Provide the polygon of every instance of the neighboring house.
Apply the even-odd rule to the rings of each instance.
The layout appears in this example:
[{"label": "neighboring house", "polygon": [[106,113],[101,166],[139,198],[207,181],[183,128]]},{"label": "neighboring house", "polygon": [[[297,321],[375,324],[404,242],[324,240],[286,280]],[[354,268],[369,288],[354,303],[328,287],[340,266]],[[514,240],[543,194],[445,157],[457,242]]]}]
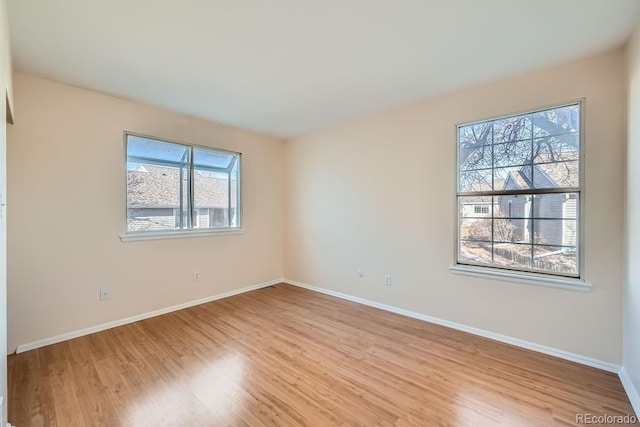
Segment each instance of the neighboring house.
[{"label": "neighboring house", "polygon": [[[561,221],[562,218],[576,218],[577,208],[577,199],[575,195],[557,194],[536,195],[534,200],[531,195],[515,195],[501,196],[498,203],[502,217],[512,218],[508,221],[514,225],[513,241],[530,241],[530,232],[534,232],[534,243],[550,245],[569,246],[575,246],[577,242],[577,232],[576,221]],[[504,190],[517,190],[537,188],[549,188],[568,187],[572,186],[571,181],[577,178],[579,172],[577,162],[570,162],[544,163],[522,166],[519,170],[510,172],[504,184]]]},{"label": "neighboring house", "polygon": [[[128,231],[133,232],[147,230],[169,230],[181,228],[180,219],[180,198],[184,196],[183,205],[185,210],[187,204],[186,197],[187,191],[180,186],[181,178],[180,169],[146,164],[140,164],[134,169],[127,171],[128,189],[127,193],[128,219]],[[194,228],[226,227],[236,222],[236,181],[225,178],[221,178],[219,174],[202,171],[194,171]],[[187,182],[186,178],[182,177],[183,187]]]},{"label": "neighboring house", "polygon": [[[492,214],[492,209],[491,196],[468,196],[461,199],[461,215],[465,218],[467,222],[472,223],[478,219],[487,218],[491,218]],[[491,185],[489,184],[478,186],[477,190],[484,190],[491,191]],[[493,205],[494,213],[497,213],[499,206],[497,203]],[[496,182],[496,185],[500,185],[500,182]]]},{"label": "neighboring house", "polygon": [[481,199],[477,201],[472,201],[472,200],[462,203],[462,216],[468,218],[491,218],[491,203],[486,202]]}]

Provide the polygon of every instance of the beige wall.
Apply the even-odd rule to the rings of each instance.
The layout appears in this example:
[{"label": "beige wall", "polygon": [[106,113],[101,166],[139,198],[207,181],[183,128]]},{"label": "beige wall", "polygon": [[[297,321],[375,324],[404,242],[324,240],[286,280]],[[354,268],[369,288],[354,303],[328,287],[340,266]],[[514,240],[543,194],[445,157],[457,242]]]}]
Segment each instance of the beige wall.
[{"label": "beige wall", "polygon": [[627,178],[626,221],[626,240],[624,294],[624,328],[623,351],[623,365],[636,390],[636,393],[640,393],[640,246],[640,170],[638,166],[640,162],[640,28],[639,26],[628,46],[628,74],[628,109]]},{"label": "beige wall", "polygon": [[[9,179],[9,352],[22,344],[281,277],[291,279],[613,363],[622,362],[622,236],[624,165],[624,52],[617,51],[556,68],[430,100],[414,106],[284,143],[267,137],[21,74],[15,74],[17,123],[9,129],[8,171]],[[455,124],[565,102],[586,96],[586,277],[594,289],[583,293],[454,275],[447,268],[453,263]],[[125,227],[123,130],[243,152],[244,235],[121,243],[118,237]],[[112,301],[98,302],[98,287],[112,286]],[[393,286],[383,286],[383,275],[393,276]],[[195,269],[201,272],[201,282],[191,281]],[[364,271],[364,278],[356,278],[355,271]]]},{"label": "beige wall", "polygon": [[[3,202],[7,203],[6,186],[6,124],[5,119],[7,115],[5,98],[12,105],[11,65],[8,20],[5,0],[0,0],[0,88],[3,95],[0,101],[0,192]],[[0,395],[7,397],[7,289],[7,243],[6,212],[2,212],[0,219]],[[0,425],[6,425],[7,403],[6,397],[3,402],[2,412],[3,416],[0,420]]]},{"label": "beige wall", "polygon": [[[560,67],[461,92],[334,129],[288,141],[285,148],[286,196],[285,278],[309,284],[616,364],[621,363],[622,315],[622,243],[625,119],[624,53],[620,50]],[[586,96],[586,255],[586,278],[594,287],[586,293],[454,275],[447,269],[453,263],[454,241],[455,124],[561,103]],[[383,285],[384,273],[392,274],[392,287]],[[360,280],[355,274],[358,269],[365,274]]]},{"label": "beige wall", "polygon": [[[22,74],[14,74],[16,119],[8,134],[8,180],[10,227],[8,234],[9,256],[9,351],[13,352],[18,345],[275,279],[282,277],[283,213],[283,143],[275,139]],[[125,229],[125,172],[123,130],[190,143],[243,152],[243,172],[244,234],[122,243],[118,237]],[[102,285],[112,287],[112,300],[99,302],[99,289]],[[195,270],[200,272],[200,281],[195,283],[192,279]]]}]

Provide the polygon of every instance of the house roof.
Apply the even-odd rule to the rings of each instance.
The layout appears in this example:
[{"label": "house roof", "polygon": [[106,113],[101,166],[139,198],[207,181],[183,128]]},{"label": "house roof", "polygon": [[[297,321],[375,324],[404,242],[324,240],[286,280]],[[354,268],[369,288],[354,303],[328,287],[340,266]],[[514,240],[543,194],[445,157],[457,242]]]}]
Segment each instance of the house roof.
[{"label": "house roof", "polygon": [[[127,203],[129,208],[178,208],[180,195],[180,174],[178,169],[145,164],[137,169],[127,171]],[[195,208],[204,208],[229,207],[229,180],[206,175],[197,171],[194,174],[194,185],[195,191],[194,198]],[[231,208],[236,207],[236,196],[237,181],[231,180]]]},{"label": "house roof", "polygon": [[539,155],[533,165],[523,165],[519,170],[510,172],[507,179],[504,184],[503,189],[515,189],[510,185],[515,185],[516,189],[550,188],[567,187],[575,187],[579,173],[578,152],[572,152],[570,153],[564,153],[562,161],[553,161],[550,155]]}]

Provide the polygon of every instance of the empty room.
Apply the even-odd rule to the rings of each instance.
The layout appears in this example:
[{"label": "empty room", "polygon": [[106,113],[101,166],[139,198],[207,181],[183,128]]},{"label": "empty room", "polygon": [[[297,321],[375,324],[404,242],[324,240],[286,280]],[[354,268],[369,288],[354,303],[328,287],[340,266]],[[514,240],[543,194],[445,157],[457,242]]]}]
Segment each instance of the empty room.
[{"label": "empty room", "polygon": [[0,426],[471,426],[636,425],[640,409],[640,0],[430,0],[256,1],[0,0],[0,77],[5,97],[0,147]]}]

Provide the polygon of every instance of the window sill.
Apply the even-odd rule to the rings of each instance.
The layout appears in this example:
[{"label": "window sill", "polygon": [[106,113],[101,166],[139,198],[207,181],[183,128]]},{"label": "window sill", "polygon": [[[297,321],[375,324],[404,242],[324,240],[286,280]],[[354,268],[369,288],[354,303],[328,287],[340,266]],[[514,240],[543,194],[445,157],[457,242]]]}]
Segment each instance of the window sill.
[{"label": "window sill", "polygon": [[532,273],[522,273],[510,271],[464,265],[455,265],[449,267],[451,273],[476,277],[522,283],[530,285],[541,286],[569,290],[585,292],[589,291],[591,285],[583,280],[570,278],[555,277]]},{"label": "window sill", "polygon": [[216,235],[231,235],[244,233],[244,228],[229,228],[227,229],[192,230],[187,231],[167,232],[157,232],[135,233],[131,233],[120,235],[121,242],[128,242],[148,240],[158,240],[195,237],[202,237]]}]

